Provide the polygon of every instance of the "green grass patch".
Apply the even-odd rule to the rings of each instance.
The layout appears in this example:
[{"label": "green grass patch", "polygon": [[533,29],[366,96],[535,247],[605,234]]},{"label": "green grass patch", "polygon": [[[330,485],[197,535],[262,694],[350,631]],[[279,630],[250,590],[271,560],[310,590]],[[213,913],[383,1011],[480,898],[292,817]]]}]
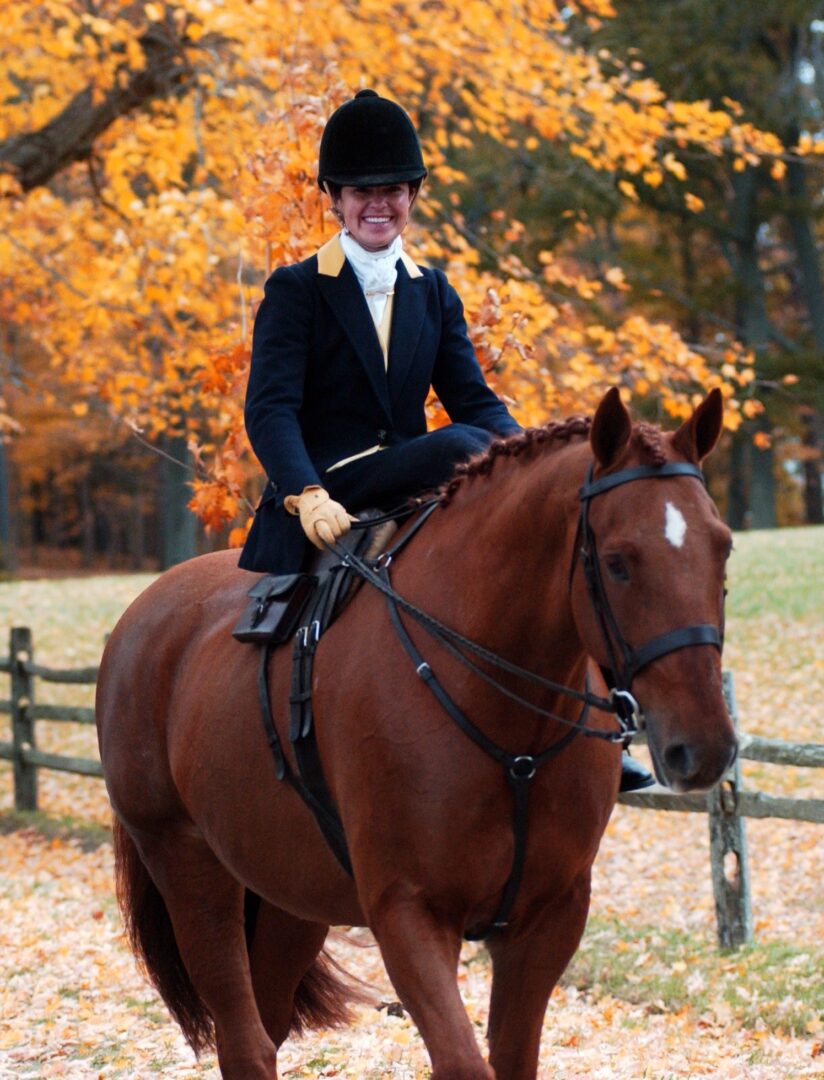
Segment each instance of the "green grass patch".
[{"label": "green grass patch", "polygon": [[821,586],[824,575],[824,527],[802,527],[793,529],[765,530],[736,533],[728,573],[729,593],[726,612],[730,617],[747,618],[772,615],[793,619],[824,615]]},{"label": "green grass patch", "polygon": [[90,852],[112,841],[111,829],[102,825],[66,816],[52,816],[42,812],[9,810],[0,812],[0,835],[21,831],[32,832],[45,839],[57,839],[76,842],[84,852]]},{"label": "green grass patch", "polygon": [[686,1009],[720,1023],[734,1022],[748,1028],[803,1035],[819,1033],[824,1027],[824,983],[819,975],[824,968],[824,948],[796,948],[781,944],[755,943],[734,952],[720,952],[714,942],[701,940],[690,934],[648,927],[626,926],[617,920],[591,919],[579,950],[561,982],[591,993],[594,997],[609,996],[661,1012],[676,1013]]}]

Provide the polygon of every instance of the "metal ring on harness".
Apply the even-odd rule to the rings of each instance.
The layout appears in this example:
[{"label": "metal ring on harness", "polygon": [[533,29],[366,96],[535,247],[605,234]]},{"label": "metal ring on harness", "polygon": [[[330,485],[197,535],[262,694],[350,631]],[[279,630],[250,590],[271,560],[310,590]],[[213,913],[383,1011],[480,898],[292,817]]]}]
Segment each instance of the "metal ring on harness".
[{"label": "metal ring on harness", "polygon": [[531,755],[521,755],[514,758],[509,767],[509,774],[513,780],[530,780],[535,776],[537,767],[535,760]]},{"label": "metal ring on harness", "polygon": [[634,696],[629,690],[613,687],[609,692],[608,696],[610,701],[615,707],[615,712],[625,729],[626,734],[633,734],[637,732],[639,725],[642,721],[642,714],[638,703]]}]

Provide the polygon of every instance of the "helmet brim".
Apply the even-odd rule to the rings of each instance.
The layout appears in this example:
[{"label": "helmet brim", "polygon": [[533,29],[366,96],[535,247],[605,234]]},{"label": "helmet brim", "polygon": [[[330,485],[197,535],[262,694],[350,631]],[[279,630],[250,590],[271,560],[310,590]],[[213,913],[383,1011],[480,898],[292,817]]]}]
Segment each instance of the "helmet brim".
[{"label": "helmet brim", "polygon": [[427,176],[427,170],[418,167],[388,172],[356,173],[350,174],[339,172],[318,177],[318,183],[323,188],[325,184],[330,182],[339,186],[351,186],[358,187],[387,185],[422,180]]}]

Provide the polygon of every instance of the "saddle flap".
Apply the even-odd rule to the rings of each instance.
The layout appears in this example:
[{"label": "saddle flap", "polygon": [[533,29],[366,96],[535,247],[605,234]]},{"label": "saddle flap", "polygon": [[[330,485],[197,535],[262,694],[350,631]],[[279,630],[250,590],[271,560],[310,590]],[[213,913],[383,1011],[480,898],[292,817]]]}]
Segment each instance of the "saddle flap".
[{"label": "saddle flap", "polygon": [[238,641],[273,645],[287,640],[296,630],[302,613],[310,600],[317,582],[316,576],[304,573],[297,573],[288,575],[265,575],[246,593],[250,600],[240,619],[231,633]]},{"label": "saddle flap", "polygon": [[299,580],[307,575],[298,573],[283,575],[266,575],[259,579],[247,592],[247,596],[256,599],[274,599],[287,595],[297,584]]}]

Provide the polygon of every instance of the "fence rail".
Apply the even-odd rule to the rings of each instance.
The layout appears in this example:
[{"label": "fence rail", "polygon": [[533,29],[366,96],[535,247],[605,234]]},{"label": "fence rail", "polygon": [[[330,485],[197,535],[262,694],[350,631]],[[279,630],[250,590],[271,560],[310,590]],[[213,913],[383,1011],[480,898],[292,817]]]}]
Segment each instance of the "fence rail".
[{"label": "fence rail", "polygon": [[[795,767],[824,768],[824,744],[809,743],[798,744],[739,733],[739,753],[735,764],[721,784],[708,793],[678,795],[664,789],[627,793],[619,796],[619,802],[631,807],[669,811],[707,813],[709,822],[711,869],[720,946],[735,948],[752,938],[752,919],[744,818],[777,818],[824,824],[824,799],[789,798],[741,788],[741,759]],[[0,713],[11,714],[12,741],[0,741],[0,758],[13,762],[15,807],[20,810],[37,810],[37,770],[43,768],[102,778],[102,769],[99,760],[61,755],[36,749],[35,722],[41,720],[86,724],[94,724],[94,710],[90,707],[35,703],[35,680],[56,684],[88,685],[95,684],[99,668],[93,666],[77,669],[54,669],[35,663],[31,630],[19,627],[11,629],[9,655],[0,659],[0,671],[10,674],[11,698],[0,700]],[[738,728],[732,672],[724,672],[724,690],[729,712]],[[644,743],[645,737],[642,732],[635,741]]]}]

